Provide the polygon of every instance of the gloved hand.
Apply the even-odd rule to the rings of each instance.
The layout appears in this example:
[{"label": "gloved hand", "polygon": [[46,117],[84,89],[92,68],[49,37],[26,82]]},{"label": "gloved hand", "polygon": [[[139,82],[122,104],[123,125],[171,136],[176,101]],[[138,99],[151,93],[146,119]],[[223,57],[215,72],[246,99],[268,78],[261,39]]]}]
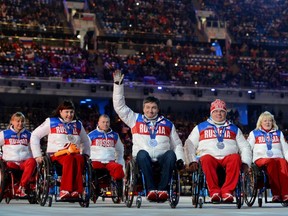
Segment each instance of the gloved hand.
[{"label": "gloved hand", "polygon": [[198,169],[198,163],[196,162],[191,162],[189,165],[189,169],[193,172],[197,171]]},{"label": "gloved hand", "polygon": [[113,74],[113,79],[115,84],[120,85],[122,84],[124,76],[124,74],[122,74],[120,70],[115,70]]},{"label": "gloved hand", "polygon": [[72,143],[71,143],[68,148],[68,154],[79,154],[80,152],[80,151],[77,146],[76,144]]},{"label": "gloved hand", "polygon": [[247,164],[243,163],[242,162],[241,169],[243,173],[247,173],[249,169],[249,166]]},{"label": "gloved hand", "polygon": [[178,171],[179,169],[179,171],[183,169],[184,169],[184,163],[182,159],[180,159],[176,161],[176,167]]}]

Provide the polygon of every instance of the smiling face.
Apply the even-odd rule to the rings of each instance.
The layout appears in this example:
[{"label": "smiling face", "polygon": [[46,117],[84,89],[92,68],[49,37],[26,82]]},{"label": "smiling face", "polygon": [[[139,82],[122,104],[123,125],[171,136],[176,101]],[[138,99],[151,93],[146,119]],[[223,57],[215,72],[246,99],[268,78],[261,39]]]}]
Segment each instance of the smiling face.
[{"label": "smiling face", "polygon": [[24,128],[25,121],[26,120],[21,117],[15,117],[11,119],[11,123],[15,131],[19,132],[20,131]]},{"label": "smiling face", "polygon": [[261,122],[261,126],[265,131],[269,131],[271,130],[273,126],[273,122],[272,118],[268,116],[264,116]]},{"label": "smiling face", "polygon": [[158,115],[159,111],[158,105],[156,103],[152,102],[147,102],[149,103],[145,103],[143,107],[143,112],[145,116],[149,119],[153,119],[154,118]]},{"label": "smiling face", "polygon": [[222,122],[226,120],[226,115],[227,115],[226,111],[218,109],[217,109],[213,111],[212,110],[211,117],[215,122]]},{"label": "smiling face", "polygon": [[60,116],[64,121],[65,122],[69,123],[70,122],[74,119],[75,111],[72,109],[62,109],[64,110],[60,110]]}]

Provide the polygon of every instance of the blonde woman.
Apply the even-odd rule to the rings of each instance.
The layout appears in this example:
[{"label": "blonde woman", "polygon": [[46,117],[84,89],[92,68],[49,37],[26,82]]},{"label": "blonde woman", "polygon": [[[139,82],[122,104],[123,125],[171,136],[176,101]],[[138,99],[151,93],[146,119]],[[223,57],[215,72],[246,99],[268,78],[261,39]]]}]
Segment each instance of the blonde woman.
[{"label": "blonde woman", "polygon": [[6,163],[7,167],[10,168],[23,171],[21,178],[19,187],[16,192],[16,196],[22,197],[26,197],[27,195],[25,191],[28,184],[35,170],[37,164],[35,160],[32,156],[30,145],[30,140],[31,134],[25,127],[25,116],[20,112],[16,112],[11,116],[9,128],[0,132],[0,146],[2,146],[3,155],[3,159]]},{"label": "blonde woman", "polygon": [[250,144],[253,152],[253,162],[259,167],[265,167],[268,176],[269,182],[273,196],[272,198],[272,202],[288,202],[288,166],[287,162],[288,158],[288,146],[284,138],[283,133],[279,130],[273,115],[270,112],[266,111],[259,116],[256,127],[253,131],[251,131],[247,140]]}]

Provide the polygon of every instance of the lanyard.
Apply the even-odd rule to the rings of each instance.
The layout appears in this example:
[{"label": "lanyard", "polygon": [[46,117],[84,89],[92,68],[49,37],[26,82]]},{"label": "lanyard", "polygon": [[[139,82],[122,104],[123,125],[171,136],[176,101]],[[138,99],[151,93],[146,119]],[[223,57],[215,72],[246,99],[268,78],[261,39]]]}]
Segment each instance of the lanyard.
[{"label": "lanyard", "polygon": [[223,142],[224,138],[225,130],[226,132],[226,127],[220,127],[219,129],[221,130],[222,128],[222,131],[221,136],[218,132],[217,127],[213,125],[213,128],[218,141],[219,142]]},{"label": "lanyard", "polygon": [[73,134],[73,123],[64,123],[64,126],[68,135]]},{"label": "lanyard", "polygon": [[273,133],[268,133],[270,132],[267,133],[263,131],[263,133],[265,140],[268,151],[269,150],[273,149],[272,148]]},{"label": "lanyard", "polygon": [[146,126],[147,125],[150,136],[151,139],[155,139],[156,138],[156,134],[158,130],[159,126],[159,122],[156,122],[154,126],[152,122],[146,122]]}]

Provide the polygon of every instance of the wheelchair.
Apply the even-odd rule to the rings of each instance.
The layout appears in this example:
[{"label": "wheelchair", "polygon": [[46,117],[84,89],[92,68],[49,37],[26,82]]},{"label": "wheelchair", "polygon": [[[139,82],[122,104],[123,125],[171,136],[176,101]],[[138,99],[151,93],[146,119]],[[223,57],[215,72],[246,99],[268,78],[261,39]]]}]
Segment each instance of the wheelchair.
[{"label": "wheelchair", "polygon": [[4,199],[7,204],[9,204],[12,198],[17,200],[22,199],[28,199],[29,204],[36,204],[38,203],[37,199],[36,186],[36,179],[35,174],[31,179],[31,180],[26,188],[27,197],[20,197],[16,196],[16,192],[19,187],[19,185],[23,171],[10,168],[8,168],[5,161],[1,160],[0,161],[0,203]]},{"label": "wheelchair", "polygon": [[[134,197],[134,196],[138,196],[136,198],[136,204],[137,208],[140,208],[142,203],[142,196],[146,197],[148,192],[146,188],[144,175],[143,174],[139,169],[135,160],[136,159],[133,159],[128,162],[127,162],[126,166],[124,182],[124,201],[127,207],[131,207],[133,203]],[[177,205],[179,201],[180,195],[180,176],[179,171],[175,168],[173,171],[172,176],[168,185],[168,189],[169,199],[168,197],[169,204],[171,208],[176,208]],[[158,173],[154,176],[155,181],[159,180],[161,175],[160,171],[157,171],[157,167],[159,170],[159,165],[155,164],[154,163],[153,169],[154,173]]]},{"label": "wheelchair", "polygon": [[91,200],[92,200],[94,204],[100,196],[104,202],[106,198],[111,198],[113,202],[113,203],[118,204],[123,200],[123,180],[115,181],[110,175],[108,170],[106,169],[92,169],[92,165],[91,168],[92,172],[91,183]]},{"label": "wheelchair", "polygon": [[246,191],[245,200],[245,204],[246,202],[247,206],[252,207],[255,202],[257,197],[258,197],[258,206],[262,208],[263,202],[263,197],[265,203],[282,203],[280,204],[284,207],[288,207],[288,203],[268,201],[269,190],[270,188],[268,177],[268,176],[264,167],[259,168],[254,162],[251,166],[251,169],[249,173],[249,178],[245,178],[246,182],[245,184],[247,188]]},{"label": "wheelchair", "polygon": [[[198,208],[202,208],[204,203],[208,203],[219,204],[217,203],[213,203],[213,202],[206,200],[206,196],[210,195],[209,194],[205,176],[201,166],[199,162],[199,165],[198,170],[192,173],[191,187],[192,199],[192,204],[195,208],[200,207]],[[237,200],[230,203],[222,202],[222,201],[218,203],[235,204],[239,210],[243,205],[244,203],[244,179],[245,175],[244,174],[240,172],[239,174],[239,178],[238,183],[234,191],[234,196]],[[225,170],[221,167],[219,167],[217,171],[218,175],[219,182],[219,186],[223,186],[225,179]]]},{"label": "wheelchair", "polygon": [[83,185],[84,189],[82,194],[80,194],[80,198],[75,198],[59,199],[59,188],[61,180],[62,171],[62,167],[59,163],[51,161],[50,156],[44,156],[42,164],[38,166],[38,175],[36,184],[37,192],[37,200],[41,206],[45,206],[48,201],[48,207],[52,207],[53,196],[55,202],[79,202],[81,207],[89,207],[91,190],[91,168],[89,160],[84,156],[84,162],[83,181]]}]

